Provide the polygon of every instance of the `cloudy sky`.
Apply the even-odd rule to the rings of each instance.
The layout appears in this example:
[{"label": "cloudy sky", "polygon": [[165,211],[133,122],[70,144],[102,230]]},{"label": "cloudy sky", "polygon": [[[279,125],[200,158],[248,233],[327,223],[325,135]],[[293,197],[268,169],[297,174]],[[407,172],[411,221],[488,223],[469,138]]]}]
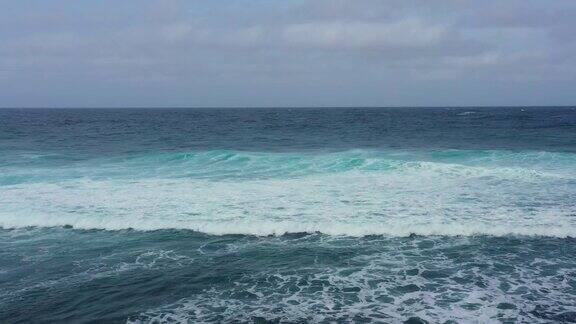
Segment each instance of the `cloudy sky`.
[{"label": "cloudy sky", "polygon": [[204,1],[100,0],[0,0],[0,106],[114,107],[133,106],[415,106],[504,105],[576,105],[576,0],[436,0],[208,0]]}]

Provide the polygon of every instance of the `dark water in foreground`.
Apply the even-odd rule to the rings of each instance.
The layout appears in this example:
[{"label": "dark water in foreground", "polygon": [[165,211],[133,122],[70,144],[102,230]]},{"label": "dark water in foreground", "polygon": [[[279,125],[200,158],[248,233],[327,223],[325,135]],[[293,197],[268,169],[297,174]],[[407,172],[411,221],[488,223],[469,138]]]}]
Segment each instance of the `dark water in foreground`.
[{"label": "dark water in foreground", "polygon": [[534,108],[318,109],[255,109],[207,110],[163,109],[87,110],[76,109],[0,110],[0,322],[128,322],[132,323],[261,322],[418,322],[576,322],[576,108]]}]

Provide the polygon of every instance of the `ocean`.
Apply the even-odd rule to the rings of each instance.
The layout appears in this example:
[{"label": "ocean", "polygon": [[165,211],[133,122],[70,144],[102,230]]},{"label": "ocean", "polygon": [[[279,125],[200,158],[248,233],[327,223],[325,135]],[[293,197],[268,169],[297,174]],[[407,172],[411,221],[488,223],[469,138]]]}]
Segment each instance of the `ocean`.
[{"label": "ocean", "polygon": [[184,109],[0,109],[0,323],[348,323],[533,323],[576,322],[576,107],[521,107],[466,108]]}]

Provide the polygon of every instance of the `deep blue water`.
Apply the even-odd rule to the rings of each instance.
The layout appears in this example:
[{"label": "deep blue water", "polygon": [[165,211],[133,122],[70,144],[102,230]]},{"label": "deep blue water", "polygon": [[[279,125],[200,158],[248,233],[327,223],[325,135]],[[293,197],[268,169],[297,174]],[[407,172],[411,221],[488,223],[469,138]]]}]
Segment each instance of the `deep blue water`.
[{"label": "deep blue water", "polygon": [[255,323],[404,322],[576,322],[576,107],[500,108],[264,109],[0,109],[0,323],[53,322],[184,323],[211,322]]}]

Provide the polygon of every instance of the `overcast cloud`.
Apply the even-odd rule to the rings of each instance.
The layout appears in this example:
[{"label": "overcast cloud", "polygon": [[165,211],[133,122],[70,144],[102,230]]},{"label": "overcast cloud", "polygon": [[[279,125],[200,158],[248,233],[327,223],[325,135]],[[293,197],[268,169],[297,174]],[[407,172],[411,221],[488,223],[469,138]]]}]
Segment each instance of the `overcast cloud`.
[{"label": "overcast cloud", "polygon": [[576,0],[490,0],[476,1],[454,0],[282,0],[156,1],[0,0],[0,106],[83,106],[392,106],[525,105],[576,105]]}]

